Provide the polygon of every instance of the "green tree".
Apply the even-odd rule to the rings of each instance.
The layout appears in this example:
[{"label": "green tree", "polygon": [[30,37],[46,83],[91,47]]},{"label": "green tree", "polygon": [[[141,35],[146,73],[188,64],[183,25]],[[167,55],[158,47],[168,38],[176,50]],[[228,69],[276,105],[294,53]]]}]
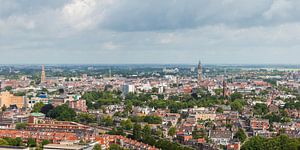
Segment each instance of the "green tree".
[{"label": "green tree", "polygon": [[265,139],[259,136],[254,136],[244,143],[241,149],[244,150],[264,150],[265,144]]},{"label": "green tree", "polygon": [[268,113],[268,108],[266,104],[262,104],[258,103],[253,107],[254,109],[254,114],[259,115],[263,115]]},{"label": "green tree", "polygon": [[33,138],[29,138],[27,144],[28,147],[36,147],[36,142]]},{"label": "green tree", "polygon": [[69,108],[67,104],[63,104],[63,105],[58,106],[54,108],[55,109],[49,111],[47,115],[48,116],[52,118],[56,119],[60,121],[73,121],[77,119],[75,119],[76,115],[76,112],[71,108]]},{"label": "green tree", "polygon": [[7,108],[6,105],[3,105],[1,108],[2,112],[6,111]]},{"label": "green tree", "polygon": [[235,101],[230,104],[231,108],[233,111],[237,111],[241,112],[243,110],[243,106],[241,102],[236,100],[237,101]]},{"label": "green tree", "polygon": [[22,146],[23,144],[23,139],[19,137],[15,138],[15,145],[13,146]]},{"label": "green tree", "polygon": [[54,109],[54,106],[51,104],[48,104],[44,105],[42,108],[41,106],[40,112],[44,114],[48,114],[49,111]]},{"label": "green tree", "polygon": [[176,133],[176,128],[175,127],[171,127],[170,129],[169,127],[168,134],[169,136],[173,137]]},{"label": "green tree", "polygon": [[144,121],[150,124],[161,124],[162,122],[162,118],[158,116],[145,116]]},{"label": "green tree", "polygon": [[35,104],[34,104],[32,112],[40,112],[42,107],[46,106],[45,105],[43,102],[39,102]]},{"label": "green tree", "polygon": [[6,146],[10,144],[4,139],[0,138],[0,146]]},{"label": "green tree", "polygon": [[16,129],[18,130],[25,129],[26,128],[28,124],[26,123],[16,123]]},{"label": "green tree", "polygon": [[140,140],[141,138],[141,125],[137,123],[135,123],[133,127],[133,138],[136,140]]},{"label": "green tree", "polygon": [[131,130],[133,128],[133,124],[131,120],[132,119],[128,119],[125,121],[121,121],[121,125],[123,129],[124,128],[126,130]]},{"label": "green tree", "polygon": [[3,88],[5,89],[3,90],[7,91],[11,91],[13,88],[11,86],[7,86]]},{"label": "green tree", "polygon": [[98,144],[96,144],[93,148],[93,150],[102,150],[101,146]]},{"label": "green tree", "polygon": [[244,150],[274,150],[297,150],[299,147],[300,146],[299,139],[294,139],[290,138],[286,135],[280,135],[280,136],[273,138],[264,138],[257,136],[251,138],[244,143],[241,149]]},{"label": "green tree", "polygon": [[41,144],[42,144],[42,146],[49,144],[51,142],[48,140],[43,140]]},{"label": "green tree", "polygon": [[155,135],[157,135],[159,137],[163,137],[163,133],[161,129],[157,128],[159,129],[156,129]]},{"label": "green tree", "polygon": [[123,150],[123,148],[119,147],[121,146],[117,144],[111,144],[109,150]]},{"label": "green tree", "polygon": [[13,94],[16,96],[25,96],[27,94],[24,92],[18,92]]},{"label": "green tree", "polygon": [[220,107],[218,107],[216,111],[218,113],[223,113],[224,110]]},{"label": "green tree", "polygon": [[230,95],[231,100],[233,100],[242,99],[243,97],[243,95],[241,93],[237,92],[234,93]]},{"label": "green tree", "polygon": [[143,136],[144,138],[147,137],[151,136],[151,129],[149,125],[145,125],[142,131],[143,131]]},{"label": "green tree", "polygon": [[113,126],[113,121],[112,117],[108,116],[107,117],[103,117],[101,120],[100,125],[109,126]]},{"label": "green tree", "polygon": [[234,137],[235,138],[239,139],[239,142],[240,140],[242,144],[247,138],[247,136],[243,129],[239,128]]},{"label": "green tree", "polygon": [[93,114],[85,113],[79,113],[77,116],[78,121],[80,121],[80,122],[85,124],[94,123],[97,121],[96,118],[97,117]]}]

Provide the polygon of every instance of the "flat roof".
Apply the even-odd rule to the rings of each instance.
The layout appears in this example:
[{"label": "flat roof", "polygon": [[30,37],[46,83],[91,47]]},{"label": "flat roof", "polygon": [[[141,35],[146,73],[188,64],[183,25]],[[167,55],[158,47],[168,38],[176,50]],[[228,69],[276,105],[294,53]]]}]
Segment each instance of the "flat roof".
[{"label": "flat roof", "polygon": [[75,145],[61,144],[48,144],[44,146],[44,149],[57,149],[72,150],[83,150],[85,146],[81,145]]}]

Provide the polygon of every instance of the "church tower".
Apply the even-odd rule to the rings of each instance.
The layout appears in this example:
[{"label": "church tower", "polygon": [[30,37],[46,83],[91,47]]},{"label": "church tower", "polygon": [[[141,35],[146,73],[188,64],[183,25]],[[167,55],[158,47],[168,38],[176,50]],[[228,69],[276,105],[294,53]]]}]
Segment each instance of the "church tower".
[{"label": "church tower", "polygon": [[202,66],[201,61],[199,61],[198,66],[198,82],[199,86],[202,81],[203,79],[202,73],[203,74]]},{"label": "church tower", "polygon": [[42,65],[42,69],[41,78],[41,83],[45,83],[46,81],[45,69],[44,65]]}]

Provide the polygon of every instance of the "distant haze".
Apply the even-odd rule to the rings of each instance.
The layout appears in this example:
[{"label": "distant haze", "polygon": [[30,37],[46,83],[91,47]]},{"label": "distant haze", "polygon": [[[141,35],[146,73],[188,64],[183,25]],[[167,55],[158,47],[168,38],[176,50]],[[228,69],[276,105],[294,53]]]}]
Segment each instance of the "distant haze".
[{"label": "distant haze", "polygon": [[207,64],[300,64],[300,0],[294,0],[47,0],[0,0],[0,64],[141,64],[170,64],[174,63],[195,64],[200,60]]}]

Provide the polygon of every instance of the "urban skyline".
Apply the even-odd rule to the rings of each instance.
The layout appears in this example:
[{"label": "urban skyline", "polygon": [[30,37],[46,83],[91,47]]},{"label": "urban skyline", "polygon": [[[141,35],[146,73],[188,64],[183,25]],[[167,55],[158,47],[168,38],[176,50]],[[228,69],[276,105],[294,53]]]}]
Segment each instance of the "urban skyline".
[{"label": "urban skyline", "polygon": [[217,150],[300,150],[300,0],[294,0],[120,0],[0,0],[0,149],[11,150],[48,150],[52,149],[63,150]]}]

